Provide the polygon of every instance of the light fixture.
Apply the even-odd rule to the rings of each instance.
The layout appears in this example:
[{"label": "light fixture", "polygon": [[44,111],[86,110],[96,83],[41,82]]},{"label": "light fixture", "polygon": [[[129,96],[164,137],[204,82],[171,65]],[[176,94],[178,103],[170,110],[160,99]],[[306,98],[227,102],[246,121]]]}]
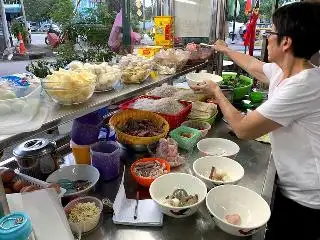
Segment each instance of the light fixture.
[{"label": "light fixture", "polygon": [[193,5],[197,5],[197,2],[189,0],[175,0],[178,2],[185,3]]}]

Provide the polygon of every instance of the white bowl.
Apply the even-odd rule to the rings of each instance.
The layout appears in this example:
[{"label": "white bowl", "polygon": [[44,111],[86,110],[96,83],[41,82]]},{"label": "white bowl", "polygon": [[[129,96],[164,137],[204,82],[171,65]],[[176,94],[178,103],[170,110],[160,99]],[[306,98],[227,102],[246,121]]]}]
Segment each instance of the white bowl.
[{"label": "white bowl", "polygon": [[[236,185],[221,185],[210,190],[206,198],[206,205],[209,211],[213,216],[215,223],[224,231],[232,235],[239,236],[247,236],[256,233],[260,228],[266,224],[270,217],[271,213],[270,208],[266,201],[257,193],[247,188]],[[229,214],[239,214],[241,219],[241,224],[239,225],[230,224],[225,220],[225,216]]]},{"label": "white bowl", "polygon": [[88,192],[95,186],[98,181],[100,177],[99,171],[94,167],[86,164],[76,164],[78,165],[73,165],[67,166],[57,170],[50,175],[49,176],[46,181],[46,182],[55,183],[62,179],[67,179],[71,181],[83,180],[87,180],[92,183],[86,188],[82,190],[72,193],[68,193],[64,194],[64,197],[78,196],[82,196],[86,194]]},{"label": "white bowl", "polygon": [[237,155],[238,151],[239,153],[240,148],[237,144],[229,140],[221,138],[207,138],[202,140],[197,143],[197,147],[201,154],[201,156],[210,156],[223,157],[221,156],[233,158]]},{"label": "white bowl", "polygon": [[223,79],[221,76],[213,74],[202,72],[198,73],[190,73],[186,75],[187,82],[190,87],[192,87],[198,84],[200,84],[207,80],[210,80],[217,83],[222,81]]},{"label": "white bowl", "polygon": [[[87,197],[83,197],[77,198],[73,200],[66,205],[64,209],[71,229],[74,233],[80,233],[78,232],[84,233],[90,231],[95,228],[98,224],[100,219],[101,213],[103,209],[103,203],[97,198],[89,196],[85,196]],[[99,213],[90,220],[88,221],[78,222],[74,222],[70,221],[68,215],[71,210],[76,204],[81,203],[88,203],[86,202],[91,202],[95,203],[96,207],[99,208]]]},{"label": "white bowl", "polygon": [[[205,184],[198,178],[192,175],[184,173],[172,173],[161,176],[153,181],[151,185],[149,190],[151,197],[157,204],[160,208],[163,213],[169,216],[176,218],[183,218],[191,215],[195,213],[198,209],[205,198],[207,193],[207,189]],[[171,207],[163,203],[166,197],[174,192],[177,188],[185,189],[190,195],[198,194],[199,200],[198,202],[192,205],[184,207]]]},{"label": "white bowl", "polygon": [[[239,163],[232,159],[224,157],[220,157],[206,156],[208,157],[203,157],[196,160],[193,164],[193,169],[195,173],[195,175],[205,182],[208,188],[209,189],[210,189],[217,185],[228,184],[234,184],[238,182],[244,175],[244,169]],[[212,167],[216,167],[215,168],[227,173],[230,178],[230,180],[226,181],[218,181],[209,179],[210,174],[211,170]]]}]

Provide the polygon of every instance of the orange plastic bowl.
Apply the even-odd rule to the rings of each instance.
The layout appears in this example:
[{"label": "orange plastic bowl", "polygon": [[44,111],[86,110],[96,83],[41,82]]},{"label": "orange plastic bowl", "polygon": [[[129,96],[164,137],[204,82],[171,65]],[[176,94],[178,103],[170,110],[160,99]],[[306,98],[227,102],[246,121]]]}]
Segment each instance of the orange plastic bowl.
[{"label": "orange plastic bowl", "polygon": [[157,160],[158,161],[163,164],[163,162],[166,166],[166,169],[169,174],[170,170],[170,164],[166,161],[164,159],[156,158],[145,158],[138,160],[133,163],[130,168],[130,170],[131,174],[137,183],[145,187],[150,187],[151,183],[157,178],[153,178],[141,177],[135,174],[134,169],[137,164],[141,162],[148,162]]}]

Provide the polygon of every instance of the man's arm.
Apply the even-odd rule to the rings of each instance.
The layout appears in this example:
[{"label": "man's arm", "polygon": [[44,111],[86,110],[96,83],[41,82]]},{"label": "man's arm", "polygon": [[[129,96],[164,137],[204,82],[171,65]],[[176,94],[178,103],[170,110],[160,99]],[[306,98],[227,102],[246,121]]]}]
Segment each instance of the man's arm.
[{"label": "man's arm", "polygon": [[269,81],[263,70],[263,66],[265,63],[259,60],[254,57],[242,53],[231,50],[224,41],[219,40],[214,44],[213,49],[219,52],[221,52],[228,56],[231,59],[239,66],[260,81],[264,83],[269,84]]},{"label": "man's arm", "polygon": [[221,92],[217,97],[218,103],[221,110],[223,114],[225,119],[226,119],[238,138],[245,139],[255,139],[268,133],[281,127],[282,125],[267,118],[261,115],[258,111],[254,111],[249,113],[244,117],[228,100]]},{"label": "man's arm", "polygon": [[263,70],[263,66],[265,63],[259,60],[254,57],[240,52],[234,51],[233,50],[228,48],[224,53],[231,59],[239,66],[251,75],[253,76],[261,82],[268,84],[269,84],[269,81]]}]

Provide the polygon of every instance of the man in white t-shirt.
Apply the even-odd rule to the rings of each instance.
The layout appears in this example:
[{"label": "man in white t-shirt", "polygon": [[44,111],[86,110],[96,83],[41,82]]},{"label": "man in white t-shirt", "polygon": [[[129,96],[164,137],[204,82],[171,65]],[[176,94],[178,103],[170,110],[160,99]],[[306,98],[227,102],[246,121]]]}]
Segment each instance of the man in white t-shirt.
[{"label": "man in white t-shirt", "polygon": [[239,138],[248,139],[254,139],[270,132],[272,151],[279,180],[273,209],[266,236],[267,240],[286,239],[317,240],[320,236],[320,69],[312,65],[309,61],[312,55],[320,50],[320,4],[299,2],[280,7],[273,15],[273,26],[272,31],[268,32],[268,56],[270,63],[264,63],[250,56],[230,50],[225,43],[218,41],[213,48],[225,54],[241,67],[260,81],[269,85],[269,95],[268,100],[255,110],[244,116],[229,102],[215,83],[208,81],[203,85],[196,87],[195,90],[200,90],[214,97],[228,123]]}]

